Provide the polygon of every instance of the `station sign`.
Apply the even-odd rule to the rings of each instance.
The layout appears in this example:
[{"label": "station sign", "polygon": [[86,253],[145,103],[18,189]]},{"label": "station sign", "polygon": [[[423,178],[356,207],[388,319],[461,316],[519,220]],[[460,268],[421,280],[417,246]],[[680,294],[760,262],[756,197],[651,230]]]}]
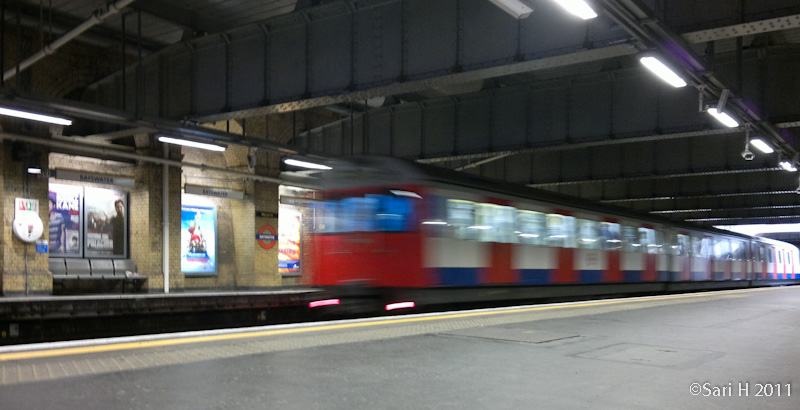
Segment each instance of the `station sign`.
[{"label": "station sign", "polygon": [[190,185],[186,184],[184,188],[184,193],[191,194],[209,196],[232,199],[236,199],[240,200],[244,199],[244,192],[221,188],[216,188],[200,186]]},{"label": "station sign", "polygon": [[262,211],[256,211],[254,216],[261,218],[278,218],[278,213],[276,212]]},{"label": "station sign", "polygon": [[77,171],[58,169],[60,170],[54,170],[52,176],[57,179],[94,183],[111,185],[129,187],[134,187],[134,179],[129,177],[122,177],[118,176],[92,173]]},{"label": "station sign", "polygon": [[299,207],[312,208],[316,206],[320,206],[322,203],[322,201],[314,199],[286,196],[281,196],[279,201],[281,205],[289,205]]}]

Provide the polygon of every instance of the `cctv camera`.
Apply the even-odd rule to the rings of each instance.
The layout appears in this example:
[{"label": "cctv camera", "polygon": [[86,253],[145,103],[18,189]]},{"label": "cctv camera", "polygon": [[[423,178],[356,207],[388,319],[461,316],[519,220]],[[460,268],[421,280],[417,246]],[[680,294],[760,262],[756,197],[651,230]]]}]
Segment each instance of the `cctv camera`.
[{"label": "cctv camera", "polygon": [[753,160],[755,156],[754,153],[748,150],[746,150],[742,152],[741,155],[744,160],[749,161]]}]

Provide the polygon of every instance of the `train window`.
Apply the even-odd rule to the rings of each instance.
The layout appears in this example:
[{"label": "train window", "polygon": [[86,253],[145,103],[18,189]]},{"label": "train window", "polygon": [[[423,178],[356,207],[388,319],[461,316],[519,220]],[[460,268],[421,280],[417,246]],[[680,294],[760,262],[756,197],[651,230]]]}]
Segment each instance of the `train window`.
[{"label": "train window", "polygon": [[677,255],[687,255],[691,248],[691,239],[688,235],[678,234],[677,239],[676,248],[674,254]]},{"label": "train window", "polygon": [[577,222],[577,247],[583,249],[600,249],[600,245],[598,227],[598,222],[584,219],[578,219]]},{"label": "train window", "polygon": [[517,228],[518,242],[523,244],[542,245],[544,244],[545,235],[545,215],[539,212],[519,210],[517,214]]},{"label": "train window", "polygon": [[657,247],[657,253],[660,254],[664,254],[668,252],[668,246],[666,243],[665,238],[665,234],[664,232],[660,230],[656,230],[655,233],[655,239]]},{"label": "train window", "polygon": [[473,240],[477,238],[478,227],[475,223],[476,217],[476,203],[469,201],[448,199],[447,204],[447,222],[449,226],[452,237],[458,239],[466,239]]},{"label": "train window", "polygon": [[340,205],[338,209],[336,227],[338,232],[371,232],[376,230],[375,216],[378,205],[378,200],[373,198],[352,197],[340,200]]},{"label": "train window", "polygon": [[397,231],[405,231],[413,228],[414,222],[414,209],[411,199],[381,195],[373,195],[369,194],[364,197],[351,197],[338,200],[330,200],[321,205],[314,226],[315,232],[320,233],[373,232],[382,231],[388,232]]},{"label": "train window", "polygon": [[620,225],[616,223],[602,222],[604,223],[600,223],[600,237],[602,250],[614,250],[618,251],[622,249],[622,241],[620,238]]},{"label": "train window", "polygon": [[489,204],[478,204],[476,210],[476,224],[471,228],[477,230],[477,237],[479,241],[488,242],[494,242],[511,243],[515,242],[515,233],[514,235],[516,209],[512,207]]},{"label": "train window", "polygon": [[332,233],[337,231],[336,223],[336,216],[338,211],[339,201],[325,201],[321,207],[318,218],[318,221],[315,225],[317,233]]},{"label": "train window", "polygon": [[709,238],[704,238],[692,237],[692,256],[706,258],[710,258],[710,248],[711,246]]},{"label": "train window", "polygon": [[388,196],[386,195],[375,195],[367,194],[366,199],[375,199],[376,203],[373,230],[380,231],[393,232],[406,230],[406,224],[413,218],[410,218],[412,207],[408,198]]},{"label": "train window", "polygon": [[642,247],[639,241],[639,236],[636,227],[628,226],[622,226],[623,242],[623,247],[625,251],[629,252],[633,252],[642,253]]},{"label": "train window", "polygon": [[497,230],[497,242],[506,243],[517,243],[517,237],[515,233],[516,223],[516,216],[517,212],[516,208],[508,206],[496,206],[495,226]]},{"label": "train window", "polygon": [[730,241],[731,247],[731,255],[733,260],[742,260],[746,259],[745,254],[745,248],[742,242],[734,240]]},{"label": "train window", "polygon": [[656,231],[652,229],[648,228],[638,228],[639,238],[639,242],[641,246],[641,251],[650,254],[660,254],[663,246],[663,238],[660,242],[657,238]]},{"label": "train window", "polygon": [[575,240],[575,218],[573,217],[556,214],[548,214],[546,219],[547,223],[547,245],[555,247],[574,248],[576,247]]},{"label": "train window", "polygon": [[783,251],[781,250],[777,250],[777,262],[779,263],[783,263],[782,256]]},{"label": "train window", "polygon": [[728,239],[721,239],[719,238],[715,240],[714,249],[713,255],[715,259],[720,260],[727,260],[731,259],[730,243]]},{"label": "train window", "polygon": [[770,247],[768,247],[766,252],[767,256],[767,262],[771,264],[772,263],[774,263],[774,258],[773,256],[774,248]]}]

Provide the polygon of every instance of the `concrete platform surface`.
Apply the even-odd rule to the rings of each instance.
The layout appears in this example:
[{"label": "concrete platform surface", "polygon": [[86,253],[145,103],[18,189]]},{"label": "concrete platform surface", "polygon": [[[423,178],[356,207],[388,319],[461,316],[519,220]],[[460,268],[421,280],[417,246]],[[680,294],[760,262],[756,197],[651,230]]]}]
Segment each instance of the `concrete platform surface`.
[{"label": "concrete platform surface", "polygon": [[482,409],[800,409],[800,286],[519,307],[501,309],[256,328],[174,335],[7,347],[0,349],[0,401],[2,409],[159,409]]}]

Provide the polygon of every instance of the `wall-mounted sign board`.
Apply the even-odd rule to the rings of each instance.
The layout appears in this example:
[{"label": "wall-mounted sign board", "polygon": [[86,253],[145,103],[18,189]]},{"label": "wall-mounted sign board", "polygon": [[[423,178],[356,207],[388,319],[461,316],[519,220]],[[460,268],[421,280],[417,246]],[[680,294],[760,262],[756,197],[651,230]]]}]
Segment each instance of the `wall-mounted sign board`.
[{"label": "wall-mounted sign board", "polygon": [[209,196],[232,199],[237,199],[239,200],[244,199],[244,192],[240,191],[236,191],[228,189],[207,187],[191,185],[186,184],[184,188],[184,193],[191,194]]},{"label": "wall-mounted sign board", "polygon": [[109,175],[91,173],[79,171],[65,170],[57,169],[59,170],[54,170],[52,176],[57,179],[76,181],[103,184],[128,187],[134,187],[134,179],[129,177],[124,177]]}]

